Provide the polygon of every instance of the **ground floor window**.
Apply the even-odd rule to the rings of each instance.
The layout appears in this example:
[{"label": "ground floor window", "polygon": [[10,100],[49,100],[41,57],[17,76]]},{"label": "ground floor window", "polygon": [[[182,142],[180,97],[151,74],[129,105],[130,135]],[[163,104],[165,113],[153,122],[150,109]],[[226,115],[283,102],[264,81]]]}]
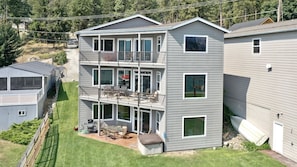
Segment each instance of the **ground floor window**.
[{"label": "ground floor window", "polygon": [[130,107],[126,106],[118,105],[117,115],[117,119],[123,121],[130,122],[131,120],[131,118]]},{"label": "ground floor window", "polygon": [[201,136],[205,136],[206,134],[206,116],[193,116],[189,117],[183,117],[183,137],[190,137]]},{"label": "ground floor window", "polygon": [[113,105],[111,104],[105,104],[101,103],[101,115],[100,113],[99,115],[99,110],[97,102],[96,104],[95,102],[92,106],[92,119],[97,120],[99,116],[100,115],[100,119],[108,120],[112,120],[113,118]]}]

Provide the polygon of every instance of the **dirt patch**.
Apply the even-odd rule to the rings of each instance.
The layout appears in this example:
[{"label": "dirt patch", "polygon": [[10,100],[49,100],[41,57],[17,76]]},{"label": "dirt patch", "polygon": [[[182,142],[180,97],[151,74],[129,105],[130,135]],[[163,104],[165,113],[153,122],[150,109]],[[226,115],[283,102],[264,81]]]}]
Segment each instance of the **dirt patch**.
[{"label": "dirt patch", "polygon": [[179,157],[191,156],[197,153],[196,152],[195,150],[187,150],[185,151],[180,151],[166,152],[163,153],[164,156]]},{"label": "dirt patch", "polygon": [[17,58],[16,61],[19,63],[43,59],[48,59],[49,57],[49,55],[57,53],[63,50],[64,46],[63,44],[54,44],[56,45],[45,43],[38,43],[31,41],[30,41],[22,47],[23,49],[23,55]]}]

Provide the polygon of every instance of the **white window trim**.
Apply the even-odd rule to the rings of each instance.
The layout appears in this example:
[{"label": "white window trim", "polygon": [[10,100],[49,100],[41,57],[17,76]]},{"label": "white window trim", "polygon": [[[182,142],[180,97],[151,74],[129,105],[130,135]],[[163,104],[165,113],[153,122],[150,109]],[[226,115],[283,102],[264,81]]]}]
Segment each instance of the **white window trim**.
[{"label": "white window trim", "polygon": [[[100,113],[102,114],[102,117],[104,115],[103,112],[100,112],[100,110],[99,106],[98,107],[98,119],[95,119],[94,116],[94,112],[93,112],[95,104],[96,105],[97,105],[99,104],[97,103],[92,103],[92,118],[93,120],[97,120],[97,122],[100,117]],[[111,103],[112,107],[112,118],[108,119],[103,118],[105,119],[102,120],[106,121],[110,121],[114,120],[114,105],[112,104]],[[101,103],[100,106],[101,108],[101,105],[107,105],[110,103]]]},{"label": "white window trim", "polygon": [[[207,131],[207,116],[205,115],[198,115],[194,116],[183,116],[182,119],[182,139],[197,138],[202,137],[206,137]],[[184,136],[184,119],[187,118],[198,118],[199,116],[200,118],[203,117],[205,118],[204,127],[205,127],[204,130],[204,135],[198,135],[188,136]]]},{"label": "white window trim", "polygon": [[94,106],[97,105],[98,107],[98,112],[97,110],[98,114],[98,118],[100,118],[99,112],[99,108],[98,103],[92,103],[92,111],[91,109],[92,114],[92,118],[93,120],[97,120],[99,119],[95,119],[94,116]]},{"label": "white window trim", "polygon": [[[160,126],[161,118],[161,114],[158,110],[156,113],[156,126],[155,124],[156,128],[156,133],[159,134],[160,134]],[[157,123],[159,123],[159,131],[157,128]],[[159,122],[158,120],[159,117]]]},{"label": "white window trim", "polygon": [[[152,76],[153,76],[152,72],[153,74],[152,70],[141,70],[141,72],[140,76],[150,76],[150,92],[152,89],[153,84],[152,86],[152,79],[153,81]],[[132,86],[133,86],[131,89],[136,92],[138,90],[135,90],[135,85],[139,83],[135,83],[135,78],[137,74],[138,77],[138,70],[134,69],[133,71],[133,75],[132,82],[133,80],[132,84],[133,82]],[[142,72],[150,72],[150,74],[142,74]]]},{"label": "white window trim", "polygon": [[[162,73],[159,71],[157,71],[156,74],[156,86],[155,84],[156,88],[156,91],[161,92],[161,87]],[[159,81],[159,90],[157,90],[157,87]],[[160,81],[157,80],[159,74],[160,78]]]},{"label": "white window trim", "polygon": [[[261,53],[261,38],[253,38],[252,41],[252,54],[255,55],[260,55]],[[255,49],[254,40],[259,40],[259,45],[256,47],[259,47],[259,53],[254,53],[254,47]]]},{"label": "white window trim", "polygon": [[118,110],[119,106],[120,105],[117,105],[116,116],[117,121],[125,122],[130,123],[131,123],[131,119],[132,115],[131,107],[130,106],[126,106],[124,107],[129,107],[130,109],[129,113],[130,111],[130,117],[129,121],[127,120],[122,119],[118,118],[118,112],[119,108]]},{"label": "white window trim", "polygon": [[[114,50],[115,42],[114,38],[101,38],[101,39],[103,42],[103,48],[101,48],[101,51],[107,53],[113,53],[115,49]],[[113,42],[112,51],[105,51],[104,48],[104,41],[107,40],[112,40]],[[99,43],[100,46],[101,42],[101,40]]]},{"label": "white window trim", "polygon": [[114,84],[114,69],[112,68],[101,68],[101,70],[111,70],[112,72],[112,84],[106,84],[102,85],[101,82],[101,72],[100,70],[99,81],[100,81],[100,85],[105,86],[113,86]]},{"label": "white window trim", "polygon": [[[162,36],[160,35],[161,36],[157,36],[157,47],[156,48],[158,53],[162,52],[161,51],[162,41]],[[158,50],[158,49],[160,45],[160,50]]]},{"label": "white window trim", "polygon": [[27,114],[26,110],[18,110],[18,115],[19,117],[23,117],[27,115]]},{"label": "white window trim", "polygon": [[[183,89],[183,93],[182,95],[184,100],[187,99],[207,99],[208,91],[208,73],[184,73],[183,76],[183,86],[182,91]],[[188,75],[205,75],[205,97],[185,97],[185,76]]]},{"label": "white window trim", "polygon": [[95,85],[94,82],[94,78],[95,70],[97,70],[98,72],[98,84],[99,84],[100,80],[99,72],[98,68],[92,68],[92,77],[91,75],[92,79],[92,85],[93,87],[98,86],[98,85]]},{"label": "white window trim", "polygon": [[[99,42],[98,38],[92,38],[92,51],[95,52],[99,52],[100,49],[99,45],[100,47],[100,40]],[[95,40],[98,40],[98,50],[93,49],[95,48],[94,45],[95,44]]]},{"label": "white window trim", "polygon": [[[153,38],[148,38],[150,37],[146,38],[142,38],[139,40],[143,41],[141,40],[150,40],[151,42],[151,52],[153,52]],[[136,43],[138,39],[139,38],[134,38],[133,41],[134,46],[133,47],[134,49],[132,50],[136,52],[138,48],[135,47],[137,46]]]},{"label": "white window trim", "polygon": [[[208,53],[208,36],[206,35],[189,35],[185,34],[184,36],[184,40],[183,49],[184,53]],[[205,37],[206,39],[206,50],[204,51],[186,51],[186,37]]]}]

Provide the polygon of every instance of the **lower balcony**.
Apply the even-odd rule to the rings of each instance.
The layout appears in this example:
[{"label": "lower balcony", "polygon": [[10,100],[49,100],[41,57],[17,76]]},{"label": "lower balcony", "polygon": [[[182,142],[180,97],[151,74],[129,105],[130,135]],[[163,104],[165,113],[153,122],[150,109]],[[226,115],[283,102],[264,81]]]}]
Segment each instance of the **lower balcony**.
[{"label": "lower balcony", "polygon": [[141,108],[144,108],[156,110],[165,110],[165,104],[166,96],[162,94],[156,93],[158,92],[150,93],[139,93],[115,87],[114,88],[108,87],[103,88],[105,89],[98,90],[98,88],[94,87],[84,87],[80,86],[79,89],[80,99],[85,100],[97,102],[99,99],[98,94],[100,94],[100,101],[103,102],[107,103],[123,105],[130,106],[138,106],[138,103]]}]

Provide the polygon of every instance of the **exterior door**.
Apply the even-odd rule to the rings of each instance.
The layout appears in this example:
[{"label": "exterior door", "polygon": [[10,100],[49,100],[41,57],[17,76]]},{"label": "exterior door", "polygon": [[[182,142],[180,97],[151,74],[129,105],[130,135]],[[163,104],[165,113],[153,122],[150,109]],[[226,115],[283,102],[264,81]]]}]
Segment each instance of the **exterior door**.
[{"label": "exterior door", "polygon": [[121,60],[132,60],[131,53],[132,47],[131,43],[131,39],[120,39],[118,43],[119,43],[119,46],[118,51],[119,51],[118,55],[118,59]]},{"label": "exterior door", "polygon": [[[141,109],[140,112],[140,133],[148,133],[150,129],[151,125],[151,112],[149,110],[145,110]],[[134,117],[133,124],[133,131],[136,132],[137,132],[137,125],[138,121],[137,116],[138,111],[137,108],[134,108],[134,114],[133,119]]]},{"label": "exterior door", "polygon": [[283,124],[276,122],[274,122],[273,127],[273,150],[281,154],[283,153]]},{"label": "exterior door", "polygon": [[[148,89],[150,92],[151,88],[151,81],[152,83],[151,76],[151,72],[149,71],[142,71],[140,77],[140,92],[143,93],[147,91]],[[134,71],[134,91],[137,91],[138,89],[138,71]]]}]

